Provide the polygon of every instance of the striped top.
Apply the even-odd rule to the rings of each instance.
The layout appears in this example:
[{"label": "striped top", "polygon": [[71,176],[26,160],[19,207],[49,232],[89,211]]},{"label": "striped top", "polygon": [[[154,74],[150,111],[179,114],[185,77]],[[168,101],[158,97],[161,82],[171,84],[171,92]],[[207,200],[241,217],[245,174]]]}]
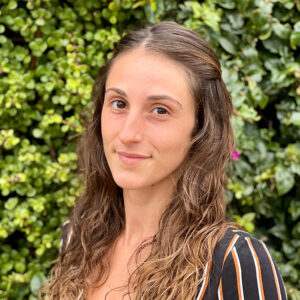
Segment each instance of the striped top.
[{"label": "striped top", "polygon": [[[218,243],[214,251],[213,260],[212,264],[205,266],[204,273],[204,278],[195,297],[195,300],[287,300],[287,297],[283,281],[276,264],[266,246],[263,242],[243,231],[228,229],[223,237]],[[60,250],[65,249],[68,245],[72,236],[72,230],[69,226],[69,221],[66,221],[63,226]],[[83,300],[80,294],[76,300]]]},{"label": "striped top", "polygon": [[229,229],[221,240],[217,245],[214,252],[212,266],[205,269],[208,274],[203,281],[198,294],[195,300],[287,300],[287,297],[283,281],[276,264],[270,254],[265,244],[261,241],[256,239],[248,233],[242,231]]}]

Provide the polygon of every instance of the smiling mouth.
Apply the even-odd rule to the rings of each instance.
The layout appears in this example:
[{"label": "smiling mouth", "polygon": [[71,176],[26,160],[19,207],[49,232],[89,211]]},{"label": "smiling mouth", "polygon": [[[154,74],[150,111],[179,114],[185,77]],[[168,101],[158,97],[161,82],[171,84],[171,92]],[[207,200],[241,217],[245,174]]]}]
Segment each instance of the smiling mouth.
[{"label": "smiling mouth", "polygon": [[133,153],[117,152],[118,155],[121,161],[126,164],[135,164],[149,158],[151,157],[149,157],[138,154]]}]

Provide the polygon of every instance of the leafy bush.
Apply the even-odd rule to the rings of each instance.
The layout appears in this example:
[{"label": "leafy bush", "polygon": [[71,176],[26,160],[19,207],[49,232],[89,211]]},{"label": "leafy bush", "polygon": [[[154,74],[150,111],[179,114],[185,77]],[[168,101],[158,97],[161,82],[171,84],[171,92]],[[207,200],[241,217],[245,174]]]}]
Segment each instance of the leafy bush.
[{"label": "leafy bush", "polygon": [[268,244],[284,278],[289,298],[293,300],[300,299],[300,186],[299,182],[300,168],[300,50],[300,2],[289,0],[210,0],[204,1],[142,0],[84,1],[32,0],[24,1],[2,0],[0,7],[0,108],[1,125],[0,136],[1,195],[0,208],[0,299],[36,299],[37,292],[58,253],[60,233],[60,225],[67,217],[70,208],[82,190],[78,173],[75,149],[76,141],[82,130],[86,116],[83,112],[89,105],[92,86],[99,69],[110,56],[115,44],[123,33],[135,28],[164,20],[172,20],[191,28],[203,35],[218,53],[223,67],[223,77],[231,93],[236,112],[233,121],[236,139],[236,149],[228,169],[230,176],[227,191],[229,214],[241,225]]}]

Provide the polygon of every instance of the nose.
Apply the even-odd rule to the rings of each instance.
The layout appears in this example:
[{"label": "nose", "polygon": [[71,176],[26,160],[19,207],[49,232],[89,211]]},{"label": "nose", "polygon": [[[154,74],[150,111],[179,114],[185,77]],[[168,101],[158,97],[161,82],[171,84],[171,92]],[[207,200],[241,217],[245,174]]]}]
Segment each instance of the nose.
[{"label": "nose", "polygon": [[124,120],[124,122],[119,134],[119,138],[122,143],[125,144],[138,143],[142,141],[143,137],[143,123],[142,116],[137,112],[129,112]]}]

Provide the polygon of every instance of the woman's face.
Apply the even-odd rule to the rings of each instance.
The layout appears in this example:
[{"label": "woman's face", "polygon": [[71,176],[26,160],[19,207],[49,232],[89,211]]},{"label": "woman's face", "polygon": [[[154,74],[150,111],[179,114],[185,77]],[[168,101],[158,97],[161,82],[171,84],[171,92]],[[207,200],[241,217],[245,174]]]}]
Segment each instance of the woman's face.
[{"label": "woman's face", "polygon": [[117,185],[124,189],[139,189],[156,185],[162,183],[171,182],[171,176],[183,160],[191,145],[191,137],[195,122],[195,108],[194,101],[190,93],[188,83],[188,77],[183,68],[170,59],[160,54],[139,49],[134,49],[118,57],[110,69],[106,83],[105,96],[101,117],[102,135],[105,155],[114,179]]}]

